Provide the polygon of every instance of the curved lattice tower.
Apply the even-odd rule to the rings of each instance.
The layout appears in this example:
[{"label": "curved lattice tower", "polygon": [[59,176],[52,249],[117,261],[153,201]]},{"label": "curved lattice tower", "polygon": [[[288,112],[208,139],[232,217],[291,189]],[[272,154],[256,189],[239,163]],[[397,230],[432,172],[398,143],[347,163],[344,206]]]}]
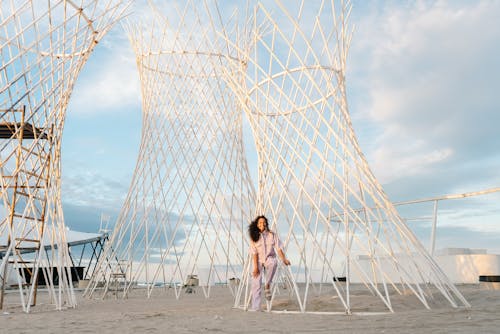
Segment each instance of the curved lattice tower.
[{"label": "curved lattice tower", "polygon": [[242,139],[242,110],[229,87],[220,78],[222,67],[240,67],[239,61],[230,53],[226,42],[213,33],[218,21],[206,14],[214,10],[197,1],[187,1],[184,7],[171,10],[166,17],[161,16],[159,9],[155,9],[153,17],[140,24],[128,24],[126,28],[135,51],[142,89],[143,109],[142,138],[136,168],[128,194],[109,243],[93,276],[87,295],[97,294],[96,286],[103,281],[105,286],[103,298],[109,290],[126,297],[132,287],[145,284],[148,297],[156,286],[174,287],[176,299],[180,297],[181,285],[198,283],[209,298],[211,286],[227,282],[241,273],[247,241],[243,234],[254,208],[254,190],[249,178]]},{"label": "curved lattice tower", "polygon": [[14,301],[14,295],[5,298],[6,289],[19,289],[20,303],[27,313],[36,302],[38,282],[45,284],[48,291],[48,303],[52,303],[59,309],[76,305],[71,282],[71,264],[65,239],[65,232],[60,193],[60,171],[61,139],[67,105],[78,74],[98,42],[122,14],[125,8],[122,0],[35,1],[11,1],[0,2],[0,174],[1,198],[0,229],[0,308],[19,302]]},{"label": "curved lattice tower", "polygon": [[[268,309],[305,312],[316,311],[350,314],[365,311],[394,311],[392,300],[408,293],[417,299],[427,308],[441,303],[456,306],[468,304],[401,219],[369,168],[358,144],[349,116],[345,87],[346,58],[351,35],[347,30],[347,21],[350,11],[350,4],[331,0],[282,2],[270,0],[257,3],[252,19],[253,28],[248,38],[250,47],[240,49],[242,58],[246,54],[247,67],[238,76],[228,72],[225,77],[239,96],[252,127],[259,159],[258,209],[267,216],[284,241],[288,258],[292,260],[292,267],[281,268],[281,280],[289,290],[281,289],[282,284],[275,284],[273,291],[273,302],[267,305]],[[247,262],[235,303],[236,307],[247,308],[250,300],[248,285],[251,263]],[[376,299],[368,305],[359,296],[365,292]],[[282,300],[286,290],[293,301]],[[326,293],[334,298],[321,299]]]}]

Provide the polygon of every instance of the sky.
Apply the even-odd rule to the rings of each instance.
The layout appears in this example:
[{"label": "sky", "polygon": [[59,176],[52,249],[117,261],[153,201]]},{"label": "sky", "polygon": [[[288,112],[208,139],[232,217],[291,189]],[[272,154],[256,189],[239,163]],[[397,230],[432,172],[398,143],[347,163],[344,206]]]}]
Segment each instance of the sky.
[{"label": "sky", "polygon": [[[397,202],[500,187],[500,104],[498,98],[500,71],[500,1],[460,1],[354,1],[350,21],[354,31],[348,58],[346,78],[349,109],[358,140],[371,168],[391,200]],[[79,75],[68,107],[62,150],[62,195],[66,225],[75,230],[97,232],[101,214],[109,215],[113,225],[124,202],[134,171],[141,138],[141,105],[140,86],[134,55],[122,26],[118,23],[100,43]],[[438,211],[437,249],[447,247],[488,248],[490,253],[500,253],[500,193],[464,199],[439,202]],[[397,208],[424,244],[428,245],[433,202]],[[247,131],[245,138],[249,153],[250,166],[256,168],[255,154]],[[139,12],[143,3],[132,5],[132,11]]]}]

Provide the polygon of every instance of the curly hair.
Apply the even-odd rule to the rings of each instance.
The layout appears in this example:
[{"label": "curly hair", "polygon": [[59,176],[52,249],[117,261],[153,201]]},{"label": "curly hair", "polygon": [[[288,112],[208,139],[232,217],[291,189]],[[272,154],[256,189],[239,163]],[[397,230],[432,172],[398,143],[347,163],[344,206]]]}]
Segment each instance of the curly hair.
[{"label": "curly hair", "polygon": [[260,231],[257,225],[259,219],[263,218],[265,221],[265,230],[269,230],[268,220],[264,215],[260,215],[255,218],[250,224],[248,228],[248,230],[250,237],[252,241],[256,242],[259,240],[260,236]]}]

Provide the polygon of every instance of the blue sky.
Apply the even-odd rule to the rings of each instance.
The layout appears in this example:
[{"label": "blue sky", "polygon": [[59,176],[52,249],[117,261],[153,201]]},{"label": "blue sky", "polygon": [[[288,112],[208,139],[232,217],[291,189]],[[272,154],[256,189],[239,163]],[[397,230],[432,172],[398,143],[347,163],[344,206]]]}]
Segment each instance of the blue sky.
[{"label": "blue sky", "polygon": [[[500,105],[498,98],[500,71],[500,46],[500,1],[354,1],[351,22],[355,28],[347,66],[348,101],[355,130],[371,168],[392,200],[400,201],[500,187]],[[134,170],[141,137],[141,111],[140,88],[133,51],[121,26],[117,25],[99,44],[80,74],[68,108],[63,142],[62,163],[63,172],[62,195],[67,225],[73,229],[94,232],[98,229],[100,213],[107,213],[115,220],[125,198]],[[500,254],[500,193],[468,199],[442,202],[439,207],[437,248],[450,247],[488,248]],[[432,203],[400,209],[404,217],[429,217],[432,213]],[[408,223],[425,244],[429,235],[430,218]],[[255,154],[250,151],[249,162],[255,168]],[[131,8],[138,12],[143,4],[138,2]]]}]

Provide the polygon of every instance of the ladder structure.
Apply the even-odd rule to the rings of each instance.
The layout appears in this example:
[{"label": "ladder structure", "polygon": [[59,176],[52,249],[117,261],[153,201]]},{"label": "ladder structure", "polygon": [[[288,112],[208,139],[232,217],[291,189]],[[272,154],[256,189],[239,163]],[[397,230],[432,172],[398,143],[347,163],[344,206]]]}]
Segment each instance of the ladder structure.
[{"label": "ladder structure", "polygon": [[[24,105],[18,110],[1,110],[4,122],[0,123],[0,141],[13,139],[13,150],[2,160],[2,166],[13,166],[12,175],[2,175],[2,196],[8,211],[0,224],[3,230],[8,230],[6,242],[0,250],[6,259],[2,269],[0,287],[0,310],[3,306],[3,300],[8,277],[13,276],[17,278],[17,282],[11,282],[20,289],[22,300],[30,300],[30,306],[36,305],[36,301],[38,281],[38,269],[42,269],[44,278],[53,277],[53,269],[46,266],[37,267],[37,259],[41,250],[42,241],[45,230],[45,220],[47,204],[48,174],[50,167],[50,142],[51,134],[44,129],[40,129],[25,121],[26,109]],[[17,225],[22,225],[24,229],[18,229],[16,234],[12,233]],[[15,271],[14,275],[10,275],[10,270]]]},{"label": "ladder structure", "polygon": [[[76,301],[73,291],[71,275],[71,261],[65,237],[65,229],[61,198],[61,142],[66,110],[76,78],[97,43],[123,14],[127,6],[123,0],[83,0],[78,2],[63,0],[35,1],[8,1],[0,2],[0,216],[0,309],[19,306],[27,313],[38,303],[54,305],[56,309],[76,306]],[[39,293],[38,284],[43,284],[47,291],[43,296]]]}]

